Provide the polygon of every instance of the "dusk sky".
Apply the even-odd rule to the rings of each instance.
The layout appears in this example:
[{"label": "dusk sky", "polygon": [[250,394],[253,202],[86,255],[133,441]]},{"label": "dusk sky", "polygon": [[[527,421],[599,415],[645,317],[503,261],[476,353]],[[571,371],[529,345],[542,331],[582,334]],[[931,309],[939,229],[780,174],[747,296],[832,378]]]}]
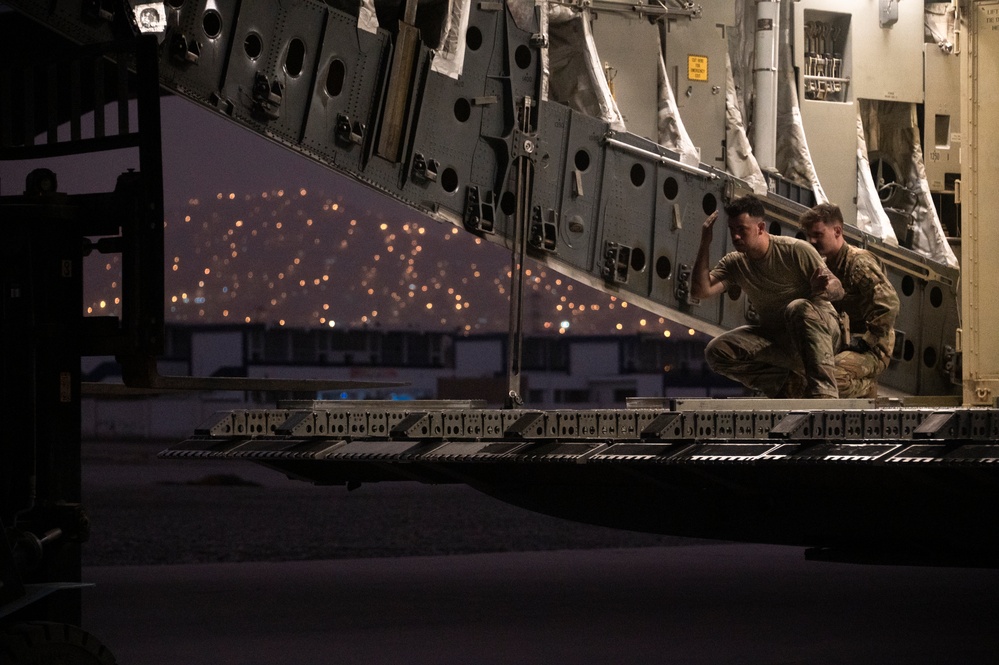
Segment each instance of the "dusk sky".
[{"label": "dusk sky", "polygon": [[[402,208],[320,165],[311,162],[227,120],[220,115],[179,97],[161,97],[161,107],[165,202],[168,208],[189,198],[221,192],[260,192],[278,188],[305,187],[340,191],[354,199],[358,197],[365,199],[365,205]],[[137,151],[128,150],[34,162],[0,162],[0,195],[18,194],[23,190],[24,176],[37,166],[45,166],[57,172],[61,192],[74,193],[110,191],[118,174],[129,168],[139,168]]]}]

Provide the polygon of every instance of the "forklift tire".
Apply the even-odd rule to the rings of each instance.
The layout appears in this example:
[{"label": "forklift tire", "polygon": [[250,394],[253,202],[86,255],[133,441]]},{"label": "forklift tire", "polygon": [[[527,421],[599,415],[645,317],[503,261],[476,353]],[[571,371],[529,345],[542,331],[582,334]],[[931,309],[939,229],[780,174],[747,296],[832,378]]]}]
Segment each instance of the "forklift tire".
[{"label": "forklift tire", "polygon": [[94,636],[78,627],[68,624],[44,622],[26,622],[0,628],[0,661],[5,665],[116,665],[116,659],[110,650],[106,647]]}]

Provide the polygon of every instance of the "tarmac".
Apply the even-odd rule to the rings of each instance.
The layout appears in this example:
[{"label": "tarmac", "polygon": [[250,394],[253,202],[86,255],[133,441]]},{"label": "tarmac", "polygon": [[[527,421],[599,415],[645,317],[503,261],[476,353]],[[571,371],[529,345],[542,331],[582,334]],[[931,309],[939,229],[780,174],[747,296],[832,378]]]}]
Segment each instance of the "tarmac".
[{"label": "tarmac", "polygon": [[124,665],[476,664],[642,664],[648,663],[772,665],[999,663],[999,569],[867,565],[809,561],[801,548],[669,538],[576,524],[514,508],[461,486],[423,486],[417,483],[375,484],[350,492],[341,487],[315,487],[252,464],[156,460],[160,443],[91,442],[84,445],[84,502],[92,519],[92,535],[84,549],[83,581],[97,584],[83,591],[83,627],[101,639]]},{"label": "tarmac", "polygon": [[778,664],[992,663],[999,659],[999,570],[875,566],[805,561],[800,549],[759,545],[719,544],[680,547],[554,551],[269,563],[91,567],[84,570],[84,579],[98,586],[84,592],[84,625],[115,652],[119,662],[149,665],[218,663],[243,665],[388,663],[427,664],[593,663]]}]

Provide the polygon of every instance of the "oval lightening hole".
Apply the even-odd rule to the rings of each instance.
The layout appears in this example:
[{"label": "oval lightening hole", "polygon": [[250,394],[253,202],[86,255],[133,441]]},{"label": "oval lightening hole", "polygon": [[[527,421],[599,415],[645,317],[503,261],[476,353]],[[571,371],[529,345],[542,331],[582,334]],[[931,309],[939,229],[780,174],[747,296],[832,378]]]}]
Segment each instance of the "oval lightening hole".
[{"label": "oval lightening hole", "polygon": [[328,95],[332,97],[337,97],[342,93],[345,80],[346,72],[345,63],[339,59],[335,59],[330,64],[326,79],[325,88]]},{"label": "oval lightening hole", "polygon": [[209,38],[214,39],[220,35],[222,30],[222,19],[220,14],[215,10],[207,10],[203,17],[203,29],[205,33]]},{"label": "oval lightening hole", "polygon": [[303,69],[305,56],[305,46],[302,40],[295,38],[290,42],[285,60],[285,69],[291,77],[297,77],[301,74]]},{"label": "oval lightening hole", "polygon": [[246,35],[244,42],[244,51],[250,59],[255,59],[259,57],[262,52],[262,42],[261,37],[257,34],[252,32]]},{"label": "oval lightening hole", "polygon": [[448,167],[443,172],[441,176],[441,185],[446,192],[453,193],[458,189],[458,176],[454,168]]}]

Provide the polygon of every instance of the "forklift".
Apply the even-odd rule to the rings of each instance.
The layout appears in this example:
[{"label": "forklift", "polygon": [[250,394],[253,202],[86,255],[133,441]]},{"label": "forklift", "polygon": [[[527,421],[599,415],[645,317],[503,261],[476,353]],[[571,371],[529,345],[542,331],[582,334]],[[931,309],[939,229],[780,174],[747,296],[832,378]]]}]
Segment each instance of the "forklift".
[{"label": "forklift", "polygon": [[[0,196],[0,223],[3,229],[2,264],[2,406],[6,430],[0,449],[0,585],[0,660],[9,665],[24,663],[112,664],[117,661],[109,649],[80,626],[85,585],[81,580],[81,547],[89,535],[89,521],[81,495],[81,357],[115,355],[133,382],[142,383],[141,373],[151,367],[148,360],[162,353],[163,317],[163,202],[157,43],[155,38],[143,37],[79,48],[21,20],[20,43],[0,74],[1,119],[0,160],[36,160],[127,149],[138,150],[140,170],[120,174],[113,192],[70,195],[59,191],[56,172],[40,167],[28,174],[22,194]],[[85,316],[83,311],[84,261],[87,256],[120,255],[122,304],[120,316]]]}]

